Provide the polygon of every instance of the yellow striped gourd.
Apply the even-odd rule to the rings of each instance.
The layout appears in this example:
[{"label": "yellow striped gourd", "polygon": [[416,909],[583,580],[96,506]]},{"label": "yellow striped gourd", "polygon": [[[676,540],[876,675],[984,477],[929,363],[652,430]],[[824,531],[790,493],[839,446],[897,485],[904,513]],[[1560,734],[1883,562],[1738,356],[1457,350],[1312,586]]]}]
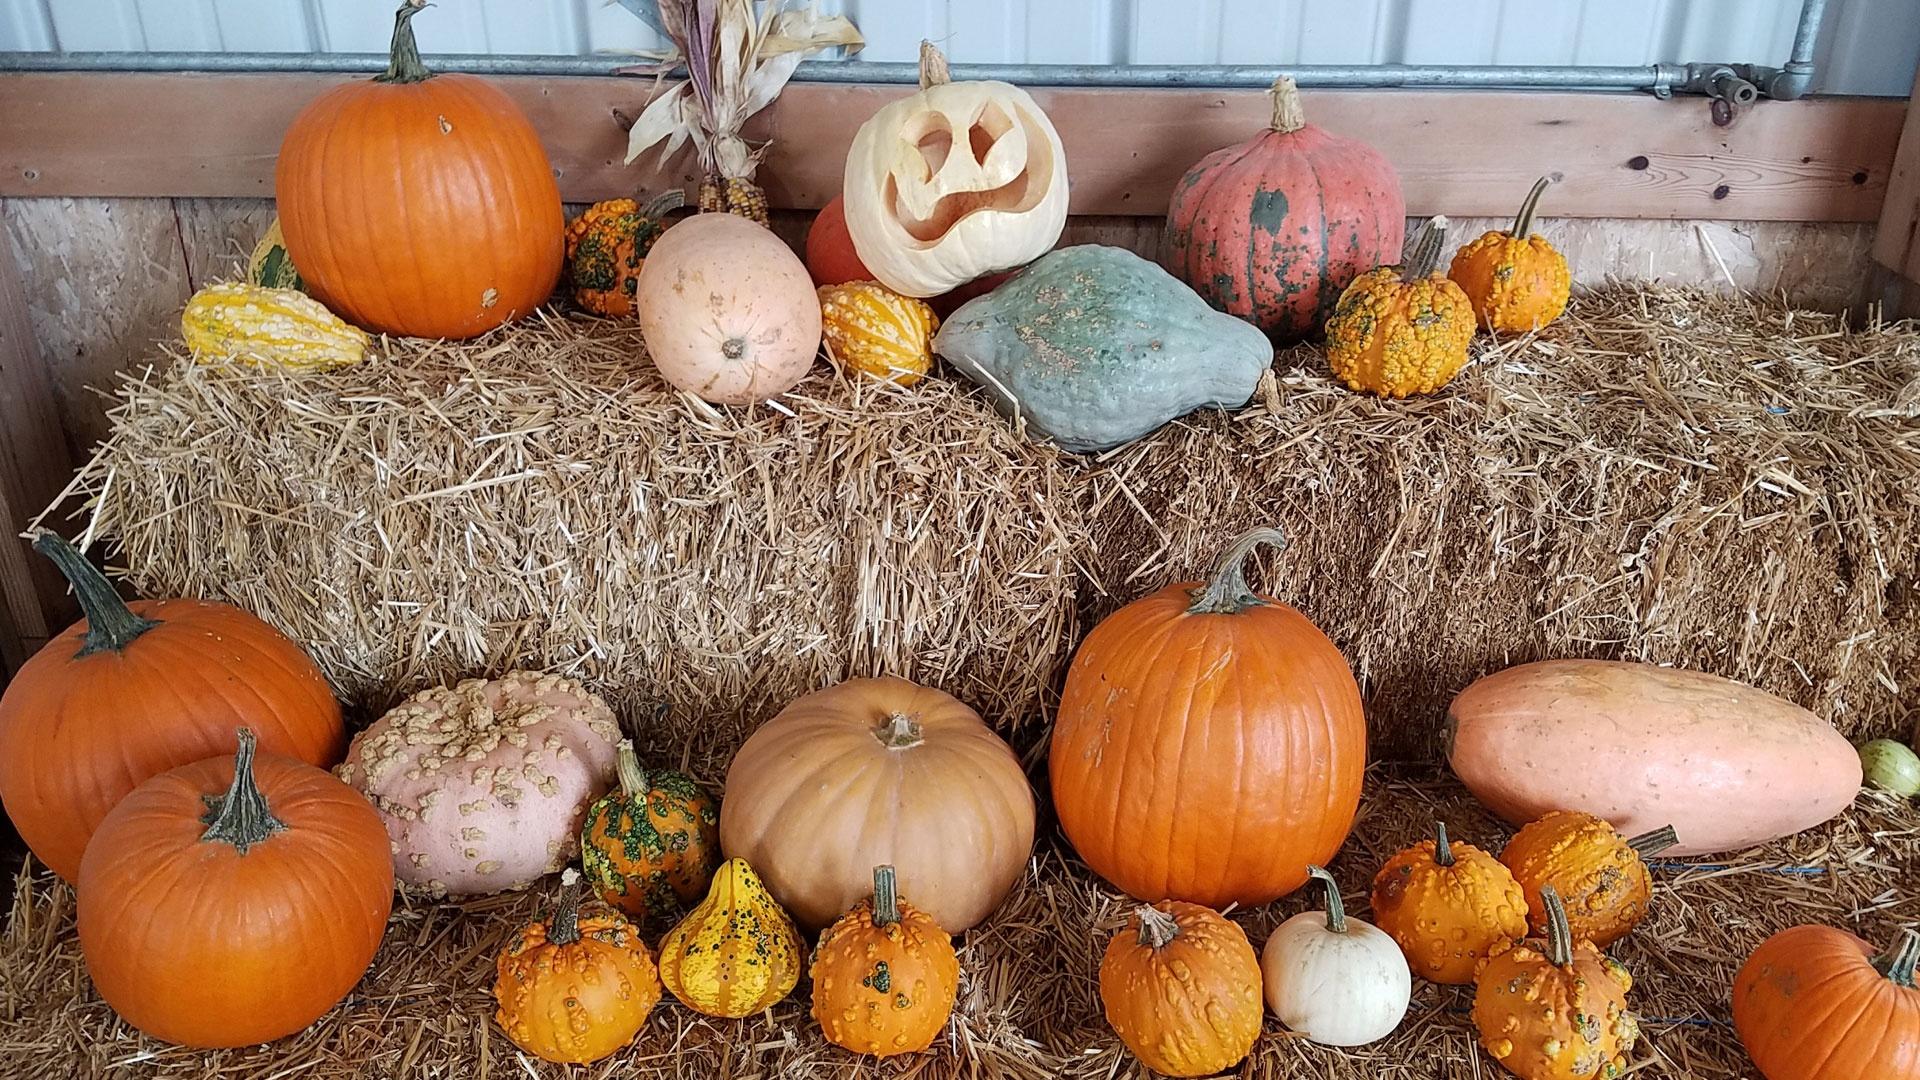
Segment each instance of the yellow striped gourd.
[{"label": "yellow striped gourd", "polygon": [[931,340],[939,322],[927,303],[897,293],[874,281],[856,281],[820,287],[823,336],[832,356],[849,369],[903,386],[914,384],[929,370],[932,361]]},{"label": "yellow striped gourd", "polygon": [[262,368],[292,371],[324,370],[359,363],[369,340],[366,333],[345,323],[314,298],[292,289],[276,289],[242,283],[221,283],[204,287],[190,299],[181,317],[182,335],[190,352],[201,364],[232,360]]}]

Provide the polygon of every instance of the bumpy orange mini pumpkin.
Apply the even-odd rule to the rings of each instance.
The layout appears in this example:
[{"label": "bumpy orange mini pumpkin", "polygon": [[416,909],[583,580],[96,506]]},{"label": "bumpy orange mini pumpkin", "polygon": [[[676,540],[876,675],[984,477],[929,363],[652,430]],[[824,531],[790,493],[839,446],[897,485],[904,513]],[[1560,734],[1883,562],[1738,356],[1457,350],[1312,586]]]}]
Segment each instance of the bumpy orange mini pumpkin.
[{"label": "bumpy orange mini pumpkin", "polygon": [[1472,845],[1450,843],[1444,822],[1436,822],[1436,839],[1418,843],[1392,856],[1373,879],[1371,902],[1375,923],[1400,945],[1415,973],[1435,982],[1456,985],[1471,984],[1477,965],[1495,950],[1527,934],[1526,896],[1508,868],[1487,852]]},{"label": "bumpy orange mini pumpkin", "polygon": [[1574,941],[1558,896],[1549,885],[1545,892],[1549,920],[1546,937],[1522,940],[1487,960],[1477,978],[1471,1017],[1486,1049],[1521,1080],[1607,1080],[1622,1074],[1638,1037],[1638,1021],[1625,1005],[1633,981],[1625,968],[1602,954],[1589,940]]},{"label": "bumpy orange mini pumpkin", "polygon": [[1478,322],[1496,332],[1523,333],[1551,323],[1562,315],[1569,301],[1571,279],[1567,261],[1546,239],[1530,231],[1538,202],[1553,178],[1541,177],[1523,202],[1511,232],[1489,231],[1457,252],[1450,266],[1449,277],[1460,286],[1472,304]]},{"label": "bumpy orange mini pumpkin", "polygon": [[946,1024],[957,995],[959,965],[949,934],[930,917],[899,898],[892,866],[875,867],[873,898],[861,901],[822,933],[810,972],[813,985],[813,1015],[828,1040],[853,1052],[884,1057],[926,1049]]},{"label": "bumpy orange mini pumpkin", "polygon": [[1555,811],[1523,827],[1509,842],[1500,857],[1526,893],[1530,924],[1537,934],[1546,928],[1547,912],[1542,897],[1543,887],[1551,885],[1563,898],[1574,937],[1591,940],[1602,949],[1629,932],[1646,916],[1653,883],[1643,859],[1678,842],[1671,825],[1630,839],[1621,837],[1606,820],[1579,811]]},{"label": "bumpy orange mini pumpkin", "polygon": [[1342,293],[1327,324],[1328,357],[1333,373],[1351,388],[1397,398],[1439,390],[1466,364],[1474,327],[1473,307],[1460,286],[1435,270],[1444,243],[1446,218],[1435,216],[1416,235],[1402,266],[1378,268],[1355,279]]},{"label": "bumpy orange mini pumpkin", "polygon": [[684,203],[684,192],[674,188],[654,198],[643,207],[633,199],[621,198],[595,203],[568,225],[566,236],[566,261],[567,277],[575,303],[585,310],[607,316],[623,318],[636,314],[635,298],[639,273],[649,250],[670,223],[666,216]]},{"label": "bumpy orange mini pumpkin", "polygon": [[530,924],[498,957],[494,996],[498,1006],[496,1021],[517,1046],[548,1061],[585,1064],[604,1057],[633,1040],[662,994],[655,963],[636,929],[622,916],[612,911],[581,915],[581,883],[577,870],[565,870],[561,894],[549,919]]},{"label": "bumpy orange mini pumpkin", "polygon": [[1152,1070],[1175,1077],[1209,1076],[1245,1059],[1261,1029],[1263,1015],[1262,976],[1257,958],[1242,929],[1205,906],[1179,901],[1165,901],[1140,908],[1108,945],[1100,968],[1099,989],[1106,1018],[1125,1045]]},{"label": "bumpy orange mini pumpkin", "polygon": [[589,806],[581,831],[582,871],[600,898],[630,916],[652,915],[665,921],[679,907],[693,904],[705,893],[720,860],[717,807],[709,793],[690,777],[672,770],[643,771],[630,739],[618,743],[616,763],[619,786]]},{"label": "bumpy orange mini pumpkin", "polygon": [[859,281],[821,287],[818,291],[822,312],[823,338],[833,357],[854,371],[905,386],[916,383],[931,368],[931,339],[939,323],[928,303],[896,293],[875,281]]}]

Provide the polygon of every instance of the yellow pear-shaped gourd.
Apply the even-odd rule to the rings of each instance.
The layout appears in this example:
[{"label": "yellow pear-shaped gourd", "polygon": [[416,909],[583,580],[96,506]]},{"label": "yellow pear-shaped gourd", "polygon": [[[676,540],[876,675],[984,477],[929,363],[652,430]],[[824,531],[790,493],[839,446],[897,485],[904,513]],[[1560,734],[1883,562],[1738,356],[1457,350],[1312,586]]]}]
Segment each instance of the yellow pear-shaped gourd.
[{"label": "yellow pear-shaped gourd", "polygon": [[341,320],[316,299],[292,289],[272,288],[236,282],[210,285],[197,292],[187,303],[180,320],[184,342],[195,359],[203,364],[231,360],[266,369],[293,371],[321,370],[357,364],[363,357],[369,336]]},{"label": "yellow pear-shaped gourd", "polygon": [[740,1018],[763,1010],[783,999],[796,986],[805,947],[790,917],[771,897],[756,872],[741,858],[726,861],[716,873],[706,898],[661,941],[659,960],[660,977],[671,995],[696,1011],[717,1017]]}]

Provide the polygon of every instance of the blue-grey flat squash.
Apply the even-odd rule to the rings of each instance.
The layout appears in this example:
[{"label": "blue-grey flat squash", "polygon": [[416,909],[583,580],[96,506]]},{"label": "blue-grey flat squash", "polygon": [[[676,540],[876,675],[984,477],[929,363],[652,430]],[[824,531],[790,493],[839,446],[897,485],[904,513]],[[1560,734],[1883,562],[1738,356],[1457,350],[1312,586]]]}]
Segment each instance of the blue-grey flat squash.
[{"label": "blue-grey flat squash", "polygon": [[973,381],[985,387],[1003,413],[1023,415],[1031,437],[1051,437],[1061,448],[1078,453],[1098,452],[1136,439],[1174,418],[1203,407],[1239,408],[1250,400],[1261,374],[1272,364],[1273,346],[1261,331],[1238,318],[1215,311],[1192,290],[1156,264],[1120,248],[1086,244],[1050,252],[1001,287],[960,307],[940,328],[933,349]]}]

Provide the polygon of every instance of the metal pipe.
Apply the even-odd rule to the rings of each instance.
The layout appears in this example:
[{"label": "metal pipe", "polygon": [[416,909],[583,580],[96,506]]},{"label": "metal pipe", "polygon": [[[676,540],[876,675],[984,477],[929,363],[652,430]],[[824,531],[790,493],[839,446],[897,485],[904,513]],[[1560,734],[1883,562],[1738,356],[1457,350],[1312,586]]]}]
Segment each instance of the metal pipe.
[{"label": "metal pipe", "polygon": [[1817,71],[1816,54],[1826,6],[1826,0],[1803,0],[1790,57],[1784,67],[1753,66],[1747,75],[1767,96],[1781,100],[1795,100],[1805,96],[1811,89]]}]

